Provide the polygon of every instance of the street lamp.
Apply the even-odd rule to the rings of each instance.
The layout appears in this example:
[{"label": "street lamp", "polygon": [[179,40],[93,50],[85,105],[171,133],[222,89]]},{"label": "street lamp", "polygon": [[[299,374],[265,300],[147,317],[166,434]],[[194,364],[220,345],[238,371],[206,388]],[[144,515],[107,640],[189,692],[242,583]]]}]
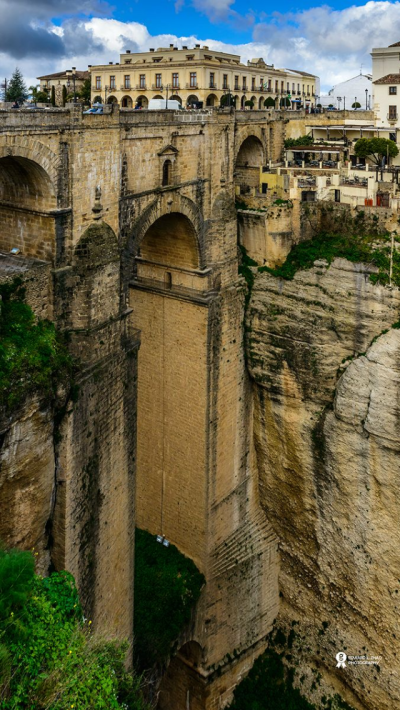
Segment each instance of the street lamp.
[{"label": "street lamp", "polygon": [[171,85],[167,84],[165,85],[166,91],[166,107],[164,108],[168,109],[168,94],[170,86]]},{"label": "street lamp", "polygon": [[357,107],[357,105],[356,107],[357,101],[357,97],[355,97],[354,108],[355,111]]},{"label": "street lamp", "polygon": [[365,89],[366,106],[366,110],[368,110],[368,88]]},{"label": "street lamp", "polygon": [[340,110],[340,106],[342,99],[342,97],[337,96],[338,108],[339,112]]},{"label": "street lamp", "polygon": [[68,91],[71,87],[71,83],[70,78],[72,74],[73,95],[74,96],[73,101],[75,103],[77,102],[76,93],[76,67],[72,67],[72,73],[69,69],[66,73],[68,78],[67,81],[67,85]]}]

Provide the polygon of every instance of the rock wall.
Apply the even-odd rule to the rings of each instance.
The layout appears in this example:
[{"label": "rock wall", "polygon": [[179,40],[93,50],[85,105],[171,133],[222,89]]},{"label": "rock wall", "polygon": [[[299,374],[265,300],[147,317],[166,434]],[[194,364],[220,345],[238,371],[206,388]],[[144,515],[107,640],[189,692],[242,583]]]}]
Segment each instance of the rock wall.
[{"label": "rock wall", "polygon": [[[311,270],[297,273],[293,281],[283,281],[265,273],[256,275],[247,320],[248,367],[254,382],[254,433],[261,502],[280,542],[281,566],[280,578],[281,620],[299,620],[299,634],[303,634],[304,668],[314,663],[322,674],[326,687],[338,692],[356,708],[387,710],[400,704],[400,689],[396,656],[400,651],[398,613],[400,587],[399,502],[398,453],[400,446],[399,406],[400,396],[400,330],[390,328],[399,319],[400,291],[370,284],[368,267],[336,258],[330,268],[321,260]],[[335,656],[340,650],[350,655],[368,654],[383,657],[378,666],[352,666],[337,670]]]}]

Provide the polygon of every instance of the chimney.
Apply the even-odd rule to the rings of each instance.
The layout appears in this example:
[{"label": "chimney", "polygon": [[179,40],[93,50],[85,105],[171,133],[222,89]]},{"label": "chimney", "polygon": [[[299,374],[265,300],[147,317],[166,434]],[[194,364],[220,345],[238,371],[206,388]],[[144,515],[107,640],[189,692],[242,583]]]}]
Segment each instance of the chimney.
[{"label": "chimney", "polygon": [[148,51],[153,52],[156,50],[154,48],[149,48],[151,49]]},{"label": "chimney", "polygon": [[126,50],[126,53],[129,54],[131,53],[131,50]]},{"label": "chimney", "polygon": [[195,47],[196,48],[200,48],[201,45],[200,44],[196,44]]},{"label": "chimney", "polygon": [[169,45],[170,49],[173,49],[175,47],[173,46],[175,45],[171,44]]},{"label": "chimney", "polygon": [[187,50],[189,48],[186,46],[182,46],[183,51],[184,50]]},{"label": "chimney", "polygon": [[113,65],[113,62],[111,61],[110,60],[109,65]]}]

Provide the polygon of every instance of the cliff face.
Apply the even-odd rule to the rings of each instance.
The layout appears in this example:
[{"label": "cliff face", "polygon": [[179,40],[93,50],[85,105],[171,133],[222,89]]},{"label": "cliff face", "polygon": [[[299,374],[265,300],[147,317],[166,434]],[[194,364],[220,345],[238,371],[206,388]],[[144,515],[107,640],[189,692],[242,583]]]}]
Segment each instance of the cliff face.
[{"label": "cliff face", "polygon": [[1,436],[0,447],[0,496],[2,511],[0,518],[0,539],[4,544],[30,550],[34,548],[38,555],[38,572],[46,573],[49,563],[49,554],[47,547],[46,523],[50,520],[55,480],[55,466],[52,412],[50,408],[41,408],[34,398],[25,403],[22,413],[9,424]]},{"label": "cliff face", "polygon": [[[399,466],[400,434],[400,330],[390,328],[399,318],[400,292],[370,284],[367,267],[337,258],[329,269],[325,262],[316,262],[313,269],[297,273],[293,281],[284,281],[265,273],[256,275],[247,320],[248,363],[255,390],[254,434],[261,502],[280,541],[281,559],[280,588],[282,597],[281,620],[298,620],[306,643],[305,666],[315,663],[322,670],[325,681],[356,707],[372,710],[389,710],[400,705],[400,684],[398,675],[400,583],[400,489]],[[362,665],[337,670],[335,656],[340,650],[352,655],[382,656],[379,667]]]}]

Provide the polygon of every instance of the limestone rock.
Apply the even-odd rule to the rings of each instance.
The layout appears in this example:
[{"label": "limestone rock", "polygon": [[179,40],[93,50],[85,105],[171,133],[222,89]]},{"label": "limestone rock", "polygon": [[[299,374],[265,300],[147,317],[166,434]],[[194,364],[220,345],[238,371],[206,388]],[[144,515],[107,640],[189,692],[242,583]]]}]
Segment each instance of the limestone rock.
[{"label": "limestone rock", "polygon": [[[298,272],[293,281],[285,282],[265,273],[256,275],[247,324],[249,368],[255,383],[254,434],[261,502],[280,541],[281,557],[280,589],[283,595],[281,618],[298,620],[311,652],[305,654],[304,664],[317,663],[326,683],[355,707],[371,710],[388,710],[400,706],[400,680],[397,672],[400,649],[399,607],[400,587],[400,486],[398,453],[400,446],[400,331],[389,327],[399,319],[400,291],[371,285],[366,267],[338,259],[329,268],[319,262],[310,271]],[[343,649],[348,655],[369,654],[382,656],[379,672],[375,666],[350,666],[345,675],[336,669],[335,654]]]}]

